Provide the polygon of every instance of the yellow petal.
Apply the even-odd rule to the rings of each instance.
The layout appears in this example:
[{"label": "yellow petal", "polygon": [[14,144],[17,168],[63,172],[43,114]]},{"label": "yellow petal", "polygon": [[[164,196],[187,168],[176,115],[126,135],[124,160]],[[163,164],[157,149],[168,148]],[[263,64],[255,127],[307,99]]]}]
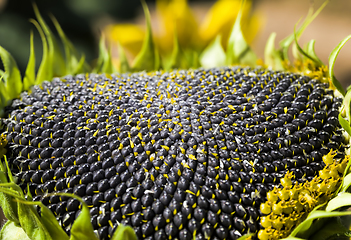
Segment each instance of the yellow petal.
[{"label": "yellow petal", "polygon": [[187,0],[158,0],[156,3],[156,10],[159,18],[161,19],[158,23],[160,24],[159,28],[159,32],[157,40],[158,45],[162,53],[169,54],[173,51],[173,44],[174,32],[176,29],[176,34],[178,38],[179,43],[182,48],[193,47],[197,34],[196,30],[198,26],[197,22],[193,13],[191,9],[188,4]]},{"label": "yellow petal", "polygon": [[122,46],[125,49],[129,52],[134,56],[138,54],[141,48],[145,34],[145,31],[139,26],[131,24],[117,24],[115,25],[111,25],[107,27],[105,31],[108,35],[109,39],[110,40],[115,43],[119,42]]},{"label": "yellow petal", "polygon": [[[218,35],[222,35],[222,45],[226,46],[232,28],[236,18],[241,6],[241,0],[218,0],[211,8],[205,17],[203,22],[200,27],[199,34],[201,39],[207,44],[212,40]],[[251,1],[247,1],[244,7],[242,22],[242,27],[245,38],[248,43],[252,41],[255,35],[257,34],[260,24],[258,17],[248,18],[249,13],[251,8]]]},{"label": "yellow petal", "polygon": [[253,41],[257,35],[264,24],[265,20],[263,16],[260,14],[256,12],[255,12],[248,18],[250,19],[245,20],[242,24],[243,33],[246,41],[249,43],[253,42]]}]

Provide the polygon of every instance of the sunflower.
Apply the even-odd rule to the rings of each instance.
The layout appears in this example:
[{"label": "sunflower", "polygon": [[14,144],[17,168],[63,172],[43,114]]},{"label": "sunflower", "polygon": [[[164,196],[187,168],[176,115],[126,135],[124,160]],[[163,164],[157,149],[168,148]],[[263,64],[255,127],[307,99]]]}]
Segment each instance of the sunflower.
[{"label": "sunflower", "polygon": [[[34,5],[37,20],[30,20],[38,30],[43,42],[43,55],[39,70],[35,72],[35,58],[32,36],[29,62],[23,79],[15,61],[7,51],[0,47],[0,56],[5,67],[0,84],[0,204],[8,221],[1,229],[0,239],[48,239],[262,239],[315,239],[348,236],[349,232],[343,218],[351,213],[343,210],[350,205],[351,195],[348,191],[351,184],[350,165],[350,103],[351,91],[345,91],[334,76],[334,65],[338,53],[351,36],[346,37],[330,54],[328,67],[315,55],[313,39],[303,49],[297,41],[308,25],[326,5],[325,2],[316,12],[310,11],[301,25],[275,48],[275,33],[268,39],[263,63],[258,65],[257,57],[250,47],[241,29],[246,6],[243,0],[224,48],[222,42],[224,35],[219,34],[202,49],[197,60],[190,61],[184,52],[180,35],[174,34],[174,42],[170,61],[161,57],[159,46],[154,40],[148,7],[142,2],[146,18],[146,30],[140,51],[136,54],[133,64],[129,64],[122,46],[119,52],[119,73],[115,69],[110,51],[105,45],[105,38],[101,38],[99,56],[94,67],[88,65],[83,54],[77,53],[56,20],[52,19],[64,46],[65,54],[61,53],[57,41]],[[296,59],[290,62],[287,52],[293,43]],[[187,9],[185,2],[179,1],[177,6]]]}]

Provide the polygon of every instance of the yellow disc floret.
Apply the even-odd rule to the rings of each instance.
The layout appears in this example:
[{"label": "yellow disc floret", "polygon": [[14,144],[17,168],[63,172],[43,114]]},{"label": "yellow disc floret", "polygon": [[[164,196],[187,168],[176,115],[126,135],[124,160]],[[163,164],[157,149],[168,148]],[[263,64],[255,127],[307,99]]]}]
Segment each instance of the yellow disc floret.
[{"label": "yellow disc floret", "polygon": [[267,193],[267,201],[261,204],[260,209],[263,215],[260,219],[260,223],[263,229],[258,232],[258,238],[262,240],[268,240],[279,239],[288,236],[292,229],[304,220],[304,219],[312,209],[330,199],[340,185],[343,173],[350,158],[350,155],[342,159],[335,159],[336,153],[331,151],[323,157],[323,160],[326,165],[323,169],[319,171],[319,175],[310,180],[303,183],[294,182],[295,175],[291,172],[287,172],[281,180],[281,187],[276,187]]}]

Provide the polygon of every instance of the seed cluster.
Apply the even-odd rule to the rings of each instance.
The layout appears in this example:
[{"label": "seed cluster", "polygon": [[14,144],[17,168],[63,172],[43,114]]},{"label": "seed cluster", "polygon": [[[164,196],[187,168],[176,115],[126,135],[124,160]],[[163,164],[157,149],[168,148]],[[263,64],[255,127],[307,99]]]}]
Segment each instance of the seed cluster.
[{"label": "seed cluster", "polygon": [[280,179],[281,185],[280,187],[275,187],[266,194],[267,201],[260,206],[260,208],[262,215],[260,219],[261,226],[264,228],[258,231],[258,238],[261,240],[267,240],[282,239],[288,236],[295,227],[303,220],[305,215],[310,212],[319,205],[328,202],[340,185],[343,178],[343,173],[351,157],[347,156],[343,159],[334,159],[335,153],[331,151],[331,152],[324,156],[323,160],[326,165],[311,181],[307,181],[299,184],[296,181],[293,185],[293,175],[290,171],[282,178]]},{"label": "seed cluster", "polygon": [[32,88],[31,93],[24,92],[7,110],[9,118],[4,120],[9,150],[7,154],[13,172],[23,190],[27,192],[27,184],[35,202],[40,200],[52,210],[64,230],[68,233],[81,208],[79,201],[67,197],[53,196],[47,197],[44,193],[69,192],[82,197],[89,207],[94,228],[101,239],[109,239],[119,223],[132,226],[140,239],[193,239],[193,234],[198,239],[235,239],[249,232],[257,232],[260,228],[260,204],[266,201],[266,193],[276,187],[287,171],[293,173],[292,182],[311,181],[325,165],[321,157],[335,149],[338,158],[342,158],[344,150],[343,137],[337,118],[342,100],[334,97],[327,84],[295,74],[257,69],[232,67],[205,70],[141,73],[108,76],[92,74],[57,79]]}]

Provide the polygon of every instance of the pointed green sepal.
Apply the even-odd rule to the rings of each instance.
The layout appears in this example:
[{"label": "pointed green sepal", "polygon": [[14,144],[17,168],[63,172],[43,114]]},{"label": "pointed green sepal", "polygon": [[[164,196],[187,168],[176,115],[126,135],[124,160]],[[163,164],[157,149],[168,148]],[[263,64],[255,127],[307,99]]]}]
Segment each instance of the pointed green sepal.
[{"label": "pointed green sepal", "polygon": [[81,57],[78,56],[78,53],[74,46],[68,38],[62,29],[56,18],[52,15],[50,15],[52,21],[60,37],[64,47],[65,55],[66,69],[66,73],[64,74],[69,74],[74,75],[85,72],[89,70],[88,64],[85,61],[85,57],[83,53]]},{"label": "pointed green sepal", "polygon": [[160,57],[157,49],[153,39],[151,25],[151,19],[149,10],[144,0],[141,0],[145,16],[146,22],[146,33],[141,50],[138,54],[135,59],[132,67],[133,71],[149,71],[158,70],[160,66]]},{"label": "pointed green sepal", "polygon": [[124,226],[123,224],[119,224],[111,239],[112,240],[138,240],[138,239],[132,227],[128,226]]},{"label": "pointed green sepal", "polygon": [[111,74],[115,72],[117,72],[116,71],[112,63],[112,60],[111,53],[110,49],[107,49],[105,43],[105,37],[102,33],[99,44],[99,55],[96,66],[94,69],[94,72],[100,73],[104,73]]},{"label": "pointed green sepal", "polygon": [[52,63],[51,59],[48,52],[49,52],[48,45],[46,38],[42,29],[39,24],[36,20],[31,19],[30,21],[37,29],[40,35],[42,42],[43,50],[42,59],[39,68],[37,72],[36,80],[35,84],[40,84],[46,80],[51,80],[53,76]]},{"label": "pointed green sepal", "polygon": [[[314,11],[312,7],[310,8],[306,17],[303,23],[297,31],[296,30],[297,39],[299,39],[303,32],[308,26],[318,15],[327,4],[330,1],[328,0],[324,2],[315,13],[313,13]],[[294,41],[295,38],[294,33],[293,33],[281,41],[280,42],[279,44],[281,48],[280,50],[284,61],[288,61],[289,59],[288,54],[288,50],[290,46]]]},{"label": "pointed green sepal", "polygon": [[178,37],[176,29],[174,29],[173,46],[173,50],[170,59],[169,63],[164,64],[164,69],[167,70],[178,68],[181,69],[185,69],[189,67],[188,61],[187,58],[181,48]]},{"label": "pointed green sepal", "polygon": [[329,76],[332,83],[336,88],[342,95],[345,95],[345,92],[342,86],[338,80],[336,78],[334,74],[334,67],[336,59],[341,49],[346,43],[350,38],[351,40],[351,35],[349,35],[339,43],[337,47],[332,51],[329,57]]},{"label": "pointed green sepal", "polygon": [[313,39],[307,43],[306,49],[306,53],[310,56],[318,63],[319,63],[319,66],[325,65],[323,63],[317,55],[316,55],[314,47],[315,45],[315,40]]},{"label": "pointed green sepal", "polygon": [[[4,157],[5,167],[6,165],[7,174],[9,181],[9,183],[14,184],[16,183],[11,171],[11,170],[8,163],[6,155]],[[16,185],[16,189],[15,190],[22,193],[22,191],[20,187]]]},{"label": "pointed green sepal", "polygon": [[83,239],[98,240],[94,232],[94,230],[91,222],[91,218],[88,206],[86,204],[81,198],[73,194],[65,193],[57,193],[54,195],[65,196],[77,199],[81,204],[82,205],[82,209],[79,215],[72,225],[70,233],[71,233],[69,240],[79,240]]},{"label": "pointed green sepal", "polygon": [[217,36],[205,49],[200,56],[200,62],[201,66],[207,68],[220,67],[225,66],[226,60],[226,54],[222,46],[221,41],[221,35],[217,35]]},{"label": "pointed green sepal", "polygon": [[283,60],[281,55],[279,51],[275,49],[275,42],[276,34],[277,33],[273,32],[268,39],[265,47],[264,56],[264,62],[266,66],[273,69],[274,70],[284,70],[284,68],[282,62]]},{"label": "pointed green sepal", "polygon": [[106,58],[102,67],[102,72],[107,74],[111,74],[116,72],[116,71],[113,65],[112,60],[111,52],[111,48],[109,45],[109,48],[105,51],[107,52],[106,57]]},{"label": "pointed green sepal", "polygon": [[35,55],[33,38],[33,34],[31,31],[30,36],[30,53],[29,58],[26,69],[25,74],[23,80],[23,90],[29,90],[31,86],[35,85]]},{"label": "pointed green sepal", "polygon": [[[33,6],[34,12],[39,23],[44,32],[47,39],[48,45],[48,56],[50,61],[52,65],[52,76],[64,76],[66,73],[66,69],[65,62],[63,57],[59,46],[56,39],[51,31],[45,22],[40,13],[36,4],[33,4]],[[51,77],[50,79],[46,79],[46,80],[51,81]]]},{"label": "pointed green sepal", "polygon": [[231,32],[228,42],[226,60],[227,64],[231,65],[232,64],[241,64],[245,65],[254,66],[256,65],[257,57],[251,48],[246,41],[243,34],[241,27],[241,22],[242,18],[243,10],[246,0],[242,0],[241,8],[238,14]]},{"label": "pointed green sepal", "polygon": [[[313,63],[315,67],[321,67],[323,64],[321,60],[317,57],[314,51],[314,40],[311,41],[309,47],[309,52],[306,51],[302,49],[298,43],[298,37],[296,33],[296,26],[295,24],[294,31],[294,39],[295,45],[299,53],[301,53],[306,59],[310,59]],[[311,53],[312,53],[312,55],[308,54]]]},{"label": "pointed green sepal", "polygon": [[2,108],[8,105],[11,100],[18,97],[21,92],[22,92],[23,86],[21,75],[16,62],[9,52],[4,49],[4,48],[0,46],[0,57],[2,61],[5,70],[2,74],[2,78],[0,81],[0,96],[2,105],[0,107]]},{"label": "pointed green sepal", "polygon": [[130,72],[131,70],[130,65],[129,65],[127,57],[123,48],[121,44],[118,41],[117,45],[118,45],[119,58],[120,64],[119,62],[120,67],[119,65],[119,71],[122,73]]},{"label": "pointed green sepal", "polygon": [[87,66],[87,64],[85,60],[85,56],[83,53],[79,61],[75,66],[72,71],[72,75],[75,75],[83,73],[87,71],[86,69],[88,69]]}]

